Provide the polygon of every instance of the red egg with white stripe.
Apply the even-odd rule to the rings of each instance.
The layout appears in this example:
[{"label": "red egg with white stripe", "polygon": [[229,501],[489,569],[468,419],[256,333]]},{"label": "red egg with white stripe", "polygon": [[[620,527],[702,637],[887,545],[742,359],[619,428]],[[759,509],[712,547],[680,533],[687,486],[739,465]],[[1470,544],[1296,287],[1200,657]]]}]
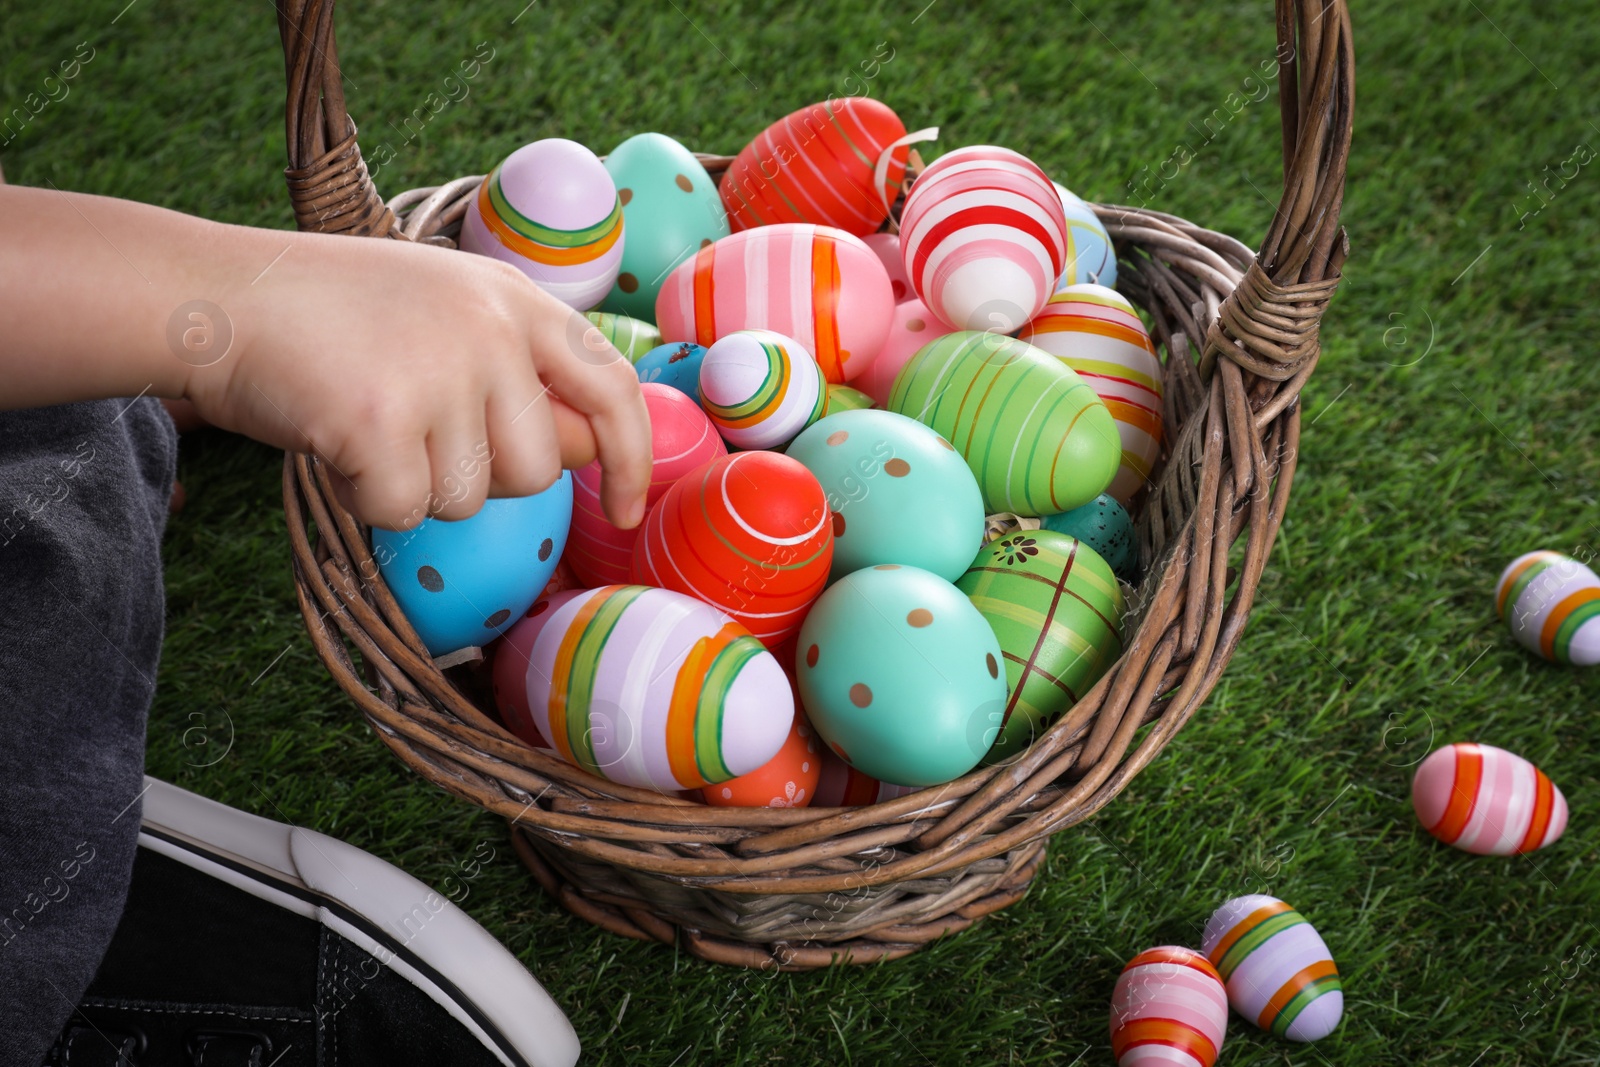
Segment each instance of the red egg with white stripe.
[{"label": "red egg with white stripe", "polygon": [[749,451],[715,459],[680,479],[649,511],[633,550],[632,581],[684,593],[727,612],[771,649],[797,633],[805,615],[826,584],[833,555],[832,515],[820,482],[800,462],[775,452]]},{"label": "red egg with white stripe", "polygon": [[813,356],[829,383],[838,384],[865,370],[877,354],[888,331],[894,305],[890,280],[877,256],[860,239],[840,229],[791,222],[742,231],[716,241],[674,269],[662,285],[656,304],[656,321],[665,342],[693,342],[708,347],[732,332],[751,329],[770,330],[796,340]]},{"label": "red egg with white stripe", "polygon": [[[654,504],[680,477],[728,451],[715,426],[693,399],[679,390],[652,382],[640,385],[650,420],[653,465],[646,506]],[[600,497],[601,467],[598,460],[574,472],[574,509],[568,542],[563,558],[586,587],[628,582],[633,548],[640,529],[617,528],[605,517]]]},{"label": "red egg with white stripe", "polygon": [[493,645],[491,666],[492,694],[505,725],[514,734],[534,748],[548,749],[552,747],[535,726],[527,698],[526,675],[534,642],[556,610],[581,593],[578,589],[543,593],[519,621],[511,626]]},{"label": "red egg with white stripe", "polygon": [[1069,286],[1053,296],[1019,334],[1020,339],[1059,358],[1096,391],[1116,421],[1122,444],[1121,465],[1107,492],[1125,506],[1148,481],[1161,450],[1163,369],[1147,330],[1133,307],[1121,294],[1102,285],[1086,283]]},{"label": "red egg with white stripe", "polygon": [[897,375],[902,367],[922,348],[935,339],[952,332],[951,328],[932,314],[924,303],[913,296],[895,307],[891,327],[878,356],[864,372],[851,380],[850,384],[870,396],[879,407],[886,407]]},{"label": "red egg with white stripe", "polygon": [[1220,974],[1202,954],[1177,946],[1159,946],[1140,953],[1127,963],[1116,983],[1112,998],[1110,1028],[1113,1052],[1120,1067],[1212,1067],[1224,1041],[1228,1007],[1227,995]]},{"label": "red egg with white stripe", "polygon": [[1543,772],[1524,758],[1489,744],[1457,743],[1436,750],[1420,763],[1412,783],[1412,804],[1424,828],[1440,841],[1468,852],[1483,855],[1510,855],[1532,851],[1559,840],[1566,827],[1569,813],[1565,797]]},{"label": "red egg with white stripe", "polygon": [[1062,202],[1053,184],[1036,164],[1014,151],[990,145],[958,149],[936,160],[916,179],[902,212],[900,232],[905,270],[917,295],[934,313],[956,330],[1015,332],[1040,311],[1054,291],[1064,266],[1067,246],[1067,226]]}]

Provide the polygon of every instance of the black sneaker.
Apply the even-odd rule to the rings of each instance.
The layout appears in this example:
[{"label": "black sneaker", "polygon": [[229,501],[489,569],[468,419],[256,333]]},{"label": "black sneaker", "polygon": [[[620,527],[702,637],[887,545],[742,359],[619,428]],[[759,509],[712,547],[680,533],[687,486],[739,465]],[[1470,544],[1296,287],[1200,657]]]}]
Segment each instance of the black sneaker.
[{"label": "black sneaker", "polygon": [[419,1064],[446,1067],[572,1067],[579,1055],[579,1040],[564,1014],[516,958],[466,914],[422,883],[376,857],[323,834],[262,819],[147,777],[139,848],[126,910],[98,973],[46,1062],[69,1067],[357,1067]]}]

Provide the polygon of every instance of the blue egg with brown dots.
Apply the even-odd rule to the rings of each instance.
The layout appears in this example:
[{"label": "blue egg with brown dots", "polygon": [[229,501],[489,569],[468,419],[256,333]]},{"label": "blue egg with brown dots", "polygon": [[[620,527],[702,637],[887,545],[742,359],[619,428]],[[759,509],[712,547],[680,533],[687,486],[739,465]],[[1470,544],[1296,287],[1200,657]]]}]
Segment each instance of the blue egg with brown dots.
[{"label": "blue egg with brown dots", "polygon": [[951,781],[975,767],[991,747],[1003,719],[1007,693],[1001,646],[987,620],[959,589],[934,573],[911,566],[883,564],[846,574],[819,597],[802,625],[797,643],[796,672],[802,703],[822,739],[835,754],[866,775],[896,785],[929,786]]},{"label": "blue egg with brown dots", "polygon": [[1041,527],[1076,538],[1095,550],[1112,569],[1116,577],[1132,585],[1137,583],[1138,555],[1133,521],[1123,505],[1110,495],[1103,493],[1091,502],[1071,511],[1041,517]]},{"label": "blue egg with brown dots", "polygon": [[558,481],[542,493],[524,497],[491,499],[472,517],[454,522],[429,517],[410,531],[372,530],[372,547],[381,575],[431,655],[437,657],[471,646],[484,646],[522,617],[549,581],[566,545],[573,504],[572,477],[565,470]]}]

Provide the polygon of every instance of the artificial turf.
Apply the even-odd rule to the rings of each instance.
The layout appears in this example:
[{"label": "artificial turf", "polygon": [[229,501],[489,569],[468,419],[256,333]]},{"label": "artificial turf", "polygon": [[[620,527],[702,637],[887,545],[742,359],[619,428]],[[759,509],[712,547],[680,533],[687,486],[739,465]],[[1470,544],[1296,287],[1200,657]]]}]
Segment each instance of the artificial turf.
[{"label": "artificial turf", "polygon": [[[1600,551],[1600,315],[1596,311],[1600,27],[1577,9],[1486,0],[1359,4],[1356,134],[1344,215],[1353,251],[1324,329],[1324,362],[1305,392],[1305,427],[1294,497],[1246,636],[1218,691],[1173,744],[1101,816],[1056,838],[1028,898],[976,927],[899,963],[800,975],[756,976],[594,930],[543,897],[511,853],[502,823],[415,779],[366,729],[314,657],[294,603],[279,494],[280,455],[244,440],[204,431],[184,440],[179,470],[190,500],[167,533],[168,635],[149,732],[150,772],[238,807],[339,835],[452,892],[535,971],[574,1021],[591,1064],[792,1063],[1109,1063],[1107,1000],[1122,962],[1153,943],[1194,943],[1208,913],[1230,895],[1261,890],[1290,900],[1317,925],[1341,967],[1348,1008],[1340,1031],[1311,1048],[1283,1044],[1232,1018],[1223,1064],[1600,1064],[1600,877],[1593,864],[1600,841],[1600,674],[1548,666],[1518,649],[1490,610],[1494,576],[1513,555],[1544,546],[1584,557]],[[733,153],[768,122],[809,101],[866,87],[916,127],[941,125],[939,148],[994,142],[1024,151],[1088,199],[1149,203],[1256,243],[1267,228],[1280,167],[1275,99],[1247,81],[1274,52],[1271,4],[1026,4],[784,5],[480,3],[456,6],[392,0],[340,8],[339,37],[349,103],[369,156],[392,147],[377,179],[386,193],[477,172],[537,136],[571,136],[602,152],[632,133],[659,129],[697,148]],[[105,0],[41,6],[3,0],[0,102],[7,114],[87,41],[94,55],[60,97],[0,149],[10,181],[130,197],[226,221],[287,228],[281,53],[271,5]],[[1438,845],[1418,828],[1407,801],[1409,769],[1430,746],[1470,738],[1528,756],[1565,790],[1573,813],[1565,839],[1530,858],[1474,858]],[[415,112],[484,41],[494,50],[465,95],[421,122]],[[1182,147],[1193,157],[1168,180],[1136,186]]]}]

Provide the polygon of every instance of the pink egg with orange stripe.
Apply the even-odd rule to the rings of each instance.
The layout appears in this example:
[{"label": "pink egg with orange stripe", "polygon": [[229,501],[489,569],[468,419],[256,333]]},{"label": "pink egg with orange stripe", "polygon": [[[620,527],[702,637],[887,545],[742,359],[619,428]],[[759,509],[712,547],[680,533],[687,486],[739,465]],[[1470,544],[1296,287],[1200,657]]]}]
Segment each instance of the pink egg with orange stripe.
[{"label": "pink egg with orange stripe", "polygon": [[1218,972],[1202,954],[1177,946],[1159,946],[1137,954],[1124,968],[1113,991],[1110,1025],[1111,1043],[1118,1067],[1213,1067],[1224,1040],[1228,1008],[1227,994]]},{"label": "pink egg with orange stripe", "polygon": [[1496,591],[1496,611],[1510,627],[1516,640],[1526,648],[1552,662],[1581,666],[1600,665],[1600,576],[1580,561],[1553,551],[1536,551],[1516,558],[1501,574]]},{"label": "pink egg with orange stripe", "polygon": [[1107,492],[1125,506],[1149,480],[1159,455],[1162,430],[1163,369],[1148,332],[1131,304],[1115,290],[1094,283],[1071,285],[1051,297],[1042,310],[1020,333],[1020,339],[1061,359],[1095,390],[1113,415],[1122,441],[1121,465]]},{"label": "pink egg with orange stripe", "polygon": [[795,712],[791,686],[776,658],[726,613],[673,591],[617,584],[578,593],[555,610],[533,641],[526,676],[527,699],[533,725],[563,759],[600,777],[623,784],[672,792],[723,782],[758,769],[776,755],[788,737]]},{"label": "pink egg with orange stripe", "polygon": [[[679,478],[711,460],[728,452],[714,425],[693,399],[678,389],[655,383],[644,383],[640,386],[649,416],[653,462],[646,506],[654,504]],[[600,498],[601,468],[598,460],[573,473],[574,495],[573,517],[564,559],[585,587],[628,582],[633,548],[639,529],[618,529],[605,516]]]},{"label": "pink egg with orange stripe", "polygon": [[665,342],[693,342],[708,347],[728,334],[747,329],[766,329],[797,340],[816,360],[828,382],[838,384],[864,371],[877,355],[888,331],[894,305],[890,280],[877,256],[858,238],[840,229],[790,222],[742,231],[718,240],[678,266],[664,281],[656,302],[656,321]]},{"label": "pink egg with orange stripe", "polygon": [[1302,1042],[1319,1040],[1334,1031],[1342,1017],[1344,1000],[1339,972],[1322,937],[1300,913],[1283,901],[1267,895],[1255,894],[1231,899],[1214,912],[1203,932],[1202,949],[1224,982],[1230,1006],[1244,1018],[1276,1036]]},{"label": "pink egg with orange stripe", "polygon": [[913,183],[902,213],[900,231],[904,267],[917,296],[940,318],[956,330],[1014,332],[1037,314],[1054,291],[1064,267],[1067,248],[1067,225],[1060,195],[1043,171],[1029,159],[1006,148],[974,145],[952,151],[930,164]]},{"label": "pink egg with orange stripe", "polygon": [[1431,752],[1420,764],[1412,782],[1412,804],[1424,828],[1440,841],[1468,852],[1483,855],[1511,855],[1532,851],[1557,841],[1566,828],[1569,811],[1564,795],[1544,773],[1524,758],[1494,746],[1471,743],[1456,743]]}]

